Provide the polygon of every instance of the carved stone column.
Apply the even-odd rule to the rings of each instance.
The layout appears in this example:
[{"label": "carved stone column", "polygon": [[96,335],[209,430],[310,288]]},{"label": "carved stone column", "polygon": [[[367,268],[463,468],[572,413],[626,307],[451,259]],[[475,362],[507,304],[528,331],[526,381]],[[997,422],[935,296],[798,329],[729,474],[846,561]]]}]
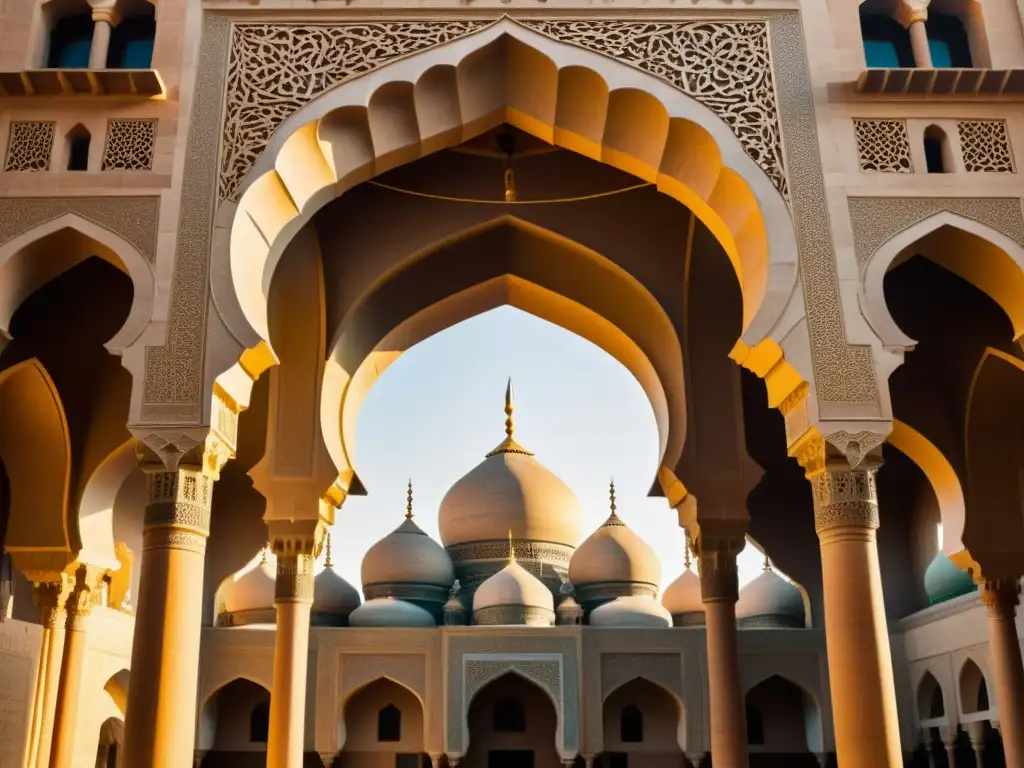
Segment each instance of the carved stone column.
[{"label": "carved stone column", "polygon": [[1024,665],[1022,661],[1021,648],[1015,625],[1016,608],[1019,603],[1021,588],[1018,579],[997,579],[985,581],[980,590],[982,599],[988,609],[989,619],[989,647],[995,680],[995,698],[998,707],[1006,766],[1024,767]]},{"label": "carved stone column", "polygon": [[826,639],[836,745],[837,763],[845,768],[899,768],[903,765],[891,654],[884,607],[876,539],[879,521],[875,472],[881,461],[873,456],[853,456],[854,462],[825,453],[831,448],[813,427],[791,453],[800,461],[813,488],[815,526],[821,549]]},{"label": "carved stone column", "polygon": [[58,581],[38,583],[34,585],[34,599],[40,609],[43,630],[40,656],[32,715],[32,721],[26,767],[31,768],[42,768],[48,765],[65,637],[66,604],[74,582],[63,573]]},{"label": "carved stone column", "polygon": [[276,591],[275,595],[276,627],[267,760],[267,768],[303,768],[303,754],[309,629],[314,586],[314,556],[320,545],[324,531],[319,521],[311,521],[306,532],[291,530],[282,535],[271,528],[271,544],[277,560]]},{"label": "carved stone column", "polygon": [[705,610],[708,669],[711,754],[717,768],[746,768],[748,761],[745,709],[739,674],[735,607],[738,596],[738,578],[736,558],[746,542],[741,532],[731,537],[712,537],[703,527],[696,539],[702,598]]},{"label": "carved stone column", "polygon": [[156,461],[156,454],[140,447],[140,460],[147,477],[148,499],[144,517],[142,567],[132,654],[132,674],[125,727],[124,765],[152,768],[188,768],[193,765],[195,720],[205,552],[214,483],[231,450],[211,432],[205,445],[196,446],[176,462],[170,456],[165,463]]},{"label": "carved stone column", "polygon": [[66,604],[66,630],[53,726],[53,740],[49,764],[51,768],[70,768],[74,757],[74,741],[77,722],[86,647],[86,620],[95,602],[99,582],[105,570],[83,565],[77,569],[75,583]]},{"label": "carved stone column", "polygon": [[933,67],[926,27],[929,0],[902,0],[898,7],[897,14],[898,21],[908,30],[913,53],[915,66],[919,68],[928,69]]}]

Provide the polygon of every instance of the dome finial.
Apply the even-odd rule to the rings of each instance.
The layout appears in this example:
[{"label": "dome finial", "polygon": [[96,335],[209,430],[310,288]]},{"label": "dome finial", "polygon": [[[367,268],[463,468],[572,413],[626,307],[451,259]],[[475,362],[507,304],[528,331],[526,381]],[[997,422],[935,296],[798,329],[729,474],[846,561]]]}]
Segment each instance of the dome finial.
[{"label": "dome finial", "polygon": [[610,506],[611,516],[614,517],[616,516],[616,503],[614,479],[612,478],[610,481],[609,491],[610,499]]},{"label": "dome finial", "polygon": [[764,556],[763,569],[764,571],[768,571],[772,570],[771,562],[767,553],[768,552],[764,552]]},{"label": "dome finial", "polygon": [[508,533],[509,550],[508,563],[511,564],[516,562],[513,543],[512,532],[509,528]]},{"label": "dome finial", "polygon": [[331,568],[333,565],[331,557],[332,551],[331,533],[328,531],[326,535],[325,548],[325,560],[324,564],[325,568]]},{"label": "dome finial", "polygon": [[516,442],[514,438],[514,421],[513,417],[514,407],[514,392],[511,378],[509,376],[506,389],[504,410],[506,415],[505,426],[506,438],[494,449],[487,454],[488,457],[504,453],[511,453],[532,456],[532,453]]},{"label": "dome finial", "polygon": [[408,482],[407,491],[407,508],[405,518],[410,521],[413,517],[413,495],[411,477]]}]

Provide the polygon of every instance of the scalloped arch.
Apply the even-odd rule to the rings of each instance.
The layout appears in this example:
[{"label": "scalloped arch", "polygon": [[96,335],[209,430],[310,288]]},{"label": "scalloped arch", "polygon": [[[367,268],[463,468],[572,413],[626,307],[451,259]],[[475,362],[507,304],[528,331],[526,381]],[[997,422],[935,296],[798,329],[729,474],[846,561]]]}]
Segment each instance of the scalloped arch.
[{"label": "scalloped arch", "polygon": [[506,121],[533,135],[644,178],[691,209],[718,238],[736,270],[743,294],[743,345],[753,347],[769,338],[796,287],[796,239],[789,207],[770,179],[748,155],[727,125],[703,105],[658,78],[599,54],[558,42],[505,19],[476,32],[389,64],[328,91],[283,121],[247,178],[237,207],[225,205],[217,235],[224,247],[214,247],[213,294],[229,328],[245,348],[263,351],[252,356],[247,369],[257,373],[274,362],[267,326],[267,297],[272,276],[285,246],[316,211],[354,185],[399,164],[454,145]]}]

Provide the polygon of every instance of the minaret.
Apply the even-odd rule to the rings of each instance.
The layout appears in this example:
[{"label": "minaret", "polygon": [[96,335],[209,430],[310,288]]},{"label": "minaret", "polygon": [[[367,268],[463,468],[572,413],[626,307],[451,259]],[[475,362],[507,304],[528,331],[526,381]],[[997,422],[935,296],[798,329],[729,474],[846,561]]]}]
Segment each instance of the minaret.
[{"label": "minaret", "polygon": [[511,453],[531,456],[534,454],[522,446],[514,439],[514,421],[513,417],[514,407],[514,395],[511,376],[509,377],[505,395],[505,406],[504,411],[506,415],[505,425],[506,437],[497,447],[488,453],[487,457],[505,453]]}]

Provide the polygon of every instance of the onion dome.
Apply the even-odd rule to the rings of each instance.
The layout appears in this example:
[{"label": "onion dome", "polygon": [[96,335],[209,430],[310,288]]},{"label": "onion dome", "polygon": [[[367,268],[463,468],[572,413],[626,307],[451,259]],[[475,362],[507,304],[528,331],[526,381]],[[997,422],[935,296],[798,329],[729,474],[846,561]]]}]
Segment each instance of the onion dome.
[{"label": "onion dome", "polygon": [[435,627],[436,623],[432,615],[424,609],[407,601],[391,597],[382,597],[369,600],[354,610],[349,616],[349,627]]},{"label": "onion dome", "polygon": [[653,597],[644,595],[631,595],[618,597],[601,605],[590,613],[589,624],[594,627],[611,627],[664,628],[671,627],[673,623],[671,614]]},{"label": "onion dome", "polygon": [[803,596],[795,586],[774,572],[766,555],[764,572],[740,590],[736,610],[737,625],[741,628],[804,628],[806,624]]},{"label": "onion dome", "polygon": [[511,530],[520,565],[539,576],[554,595],[566,573],[569,560],[581,534],[582,510],[580,503],[569,487],[534,458],[533,454],[514,439],[513,392],[510,380],[506,393],[506,437],[485,459],[450,488],[439,506],[439,528],[442,541],[448,551],[463,588],[470,594],[487,578],[505,567],[505,534]]},{"label": "onion dome", "polygon": [[331,559],[331,537],[328,532],[326,540],[324,569],[314,578],[314,596],[310,621],[312,626],[347,626],[350,613],[360,605],[361,599],[358,590],[334,571]]},{"label": "onion dome", "polygon": [[480,625],[511,625],[552,626],[554,622],[554,601],[550,589],[536,577],[519,565],[516,559],[510,533],[509,537],[507,565],[500,571],[484,581],[475,592],[473,599],[473,623]]},{"label": "onion dome", "polygon": [[687,539],[685,559],[685,569],[681,575],[667,587],[662,596],[662,604],[671,615],[674,626],[692,626],[705,624],[705,614],[699,577],[691,569],[689,540]]},{"label": "onion dome", "polygon": [[274,606],[276,578],[276,568],[268,562],[268,548],[263,548],[260,564],[226,586],[223,595],[223,610],[217,618],[217,624],[221,626],[238,626],[254,624],[276,624],[276,614]]},{"label": "onion dome", "polygon": [[956,566],[943,552],[939,551],[926,569],[924,577],[924,586],[929,600],[929,604],[934,605],[975,591],[977,587],[970,575]]},{"label": "onion dome", "polygon": [[363,558],[361,572],[363,591],[367,599],[391,596],[412,602],[427,610],[439,618],[455,577],[454,569],[448,553],[413,521],[412,484],[410,480],[407,492],[407,507],[405,519],[396,529],[372,546]]},{"label": "onion dome", "polygon": [[616,511],[614,481],[610,485],[610,516],[574,553],[569,564],[569,577],[583,606],[589,611],[606,601],[622,596],[635,595],[657,596],[661,575],[660,562],[652,548],[619,518]]}]

